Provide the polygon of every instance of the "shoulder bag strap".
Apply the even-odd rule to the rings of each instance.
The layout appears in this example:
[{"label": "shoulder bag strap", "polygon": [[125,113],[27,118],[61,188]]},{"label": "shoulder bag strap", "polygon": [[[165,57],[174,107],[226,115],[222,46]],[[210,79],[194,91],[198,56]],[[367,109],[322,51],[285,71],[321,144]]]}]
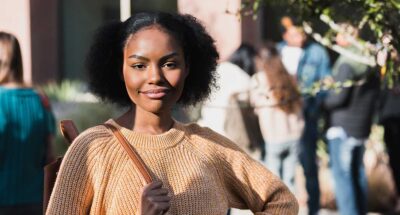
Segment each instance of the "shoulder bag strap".
[{"label": "shoulder bag strap", "polygon": [[140,157],[134,149],[128,142],[124,136],[121,133],[118,128],[117,128],[113,125],[105,122],[104,126],[105,126],[111,130],[118,140],[118,142],[122,145],[124,149],[128,154],[129,156],[144,178],[147,184],[151,183],[153,181],[152,178],[144,164],[144,163]]}]

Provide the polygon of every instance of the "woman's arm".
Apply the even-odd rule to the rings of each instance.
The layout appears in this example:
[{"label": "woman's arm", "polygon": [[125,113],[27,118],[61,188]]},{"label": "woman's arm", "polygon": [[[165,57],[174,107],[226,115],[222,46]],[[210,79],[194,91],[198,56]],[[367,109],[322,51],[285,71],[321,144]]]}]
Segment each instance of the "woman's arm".
[{"label": "woman's arm", "polygon": [[[323,103],[325,108],[329,110],[333,110],[344,106],[348,100],[351,94],[353,87],[346,87],[338,89],[338,93],[336,90],[332,90],[324,101]],[[351,66],[347,64],[344,64],[339,67],[339,71],[335,78],[335,81],[343,83],[346,81],[352,81],[353,79],[353,74]]]},{"label": "woman's arm", "polygon": [[298,203],[295,197],[283,183],[280,179],[263,166],[260,162],[254,160],[235,145],[228,140],[223,140],[223,141],[216,151],[219,162],[219,174],[224,184],[230,207],[245,209],[247,208],[256,214],[279,214],[292,215],[298,214]]},{"label": "woman's arm", "polygon": [[78,215],[83,214],[88,214],[93,196],[93,171],[95,163],[95,158],[91,142],[88,138],[80,136],[69,148],[63,159],[51,197],[49,203],[46,214],[50,215],[61,214],[74,214]]}]

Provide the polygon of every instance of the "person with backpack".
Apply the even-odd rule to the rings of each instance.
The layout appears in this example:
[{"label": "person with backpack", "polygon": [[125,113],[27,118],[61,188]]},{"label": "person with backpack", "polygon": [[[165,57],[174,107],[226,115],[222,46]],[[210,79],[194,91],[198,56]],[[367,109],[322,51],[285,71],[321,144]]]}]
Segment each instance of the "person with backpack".
[{"label": "person with backpack", "polygon": [[19,43],[16,37],[9,33],[0,31],[0,215],[39,215],[43,214],[42,209],[43,186],[44,182],[43,169],[46,163],[50,162],[53,158],[51,143],[52,138],[55,132],[55,122],[53,114],[50,108],[50,104],[47,98],[32,87],[23,82],[23,77],[22,58]]},{"label": "person with backpack", "polygon": [[249,90],[250,78],[257,70],[256,64],[257,52],[254,47],[246,43],[242,43],[231,55],[227,60],[219,63],[216,69],[218,76],[216,83],[218,86],[218,90],[213,91],[207,100],[201,105],[201,116],[198,122],[199,125],[208,127],[222,135],[226,136],[240,146],[246,153],[251,154],[255,159],[260,159],[260,152],[256,150],[257,145],[262,145],[262,139],[258,138],[252,139],[253,136],[258,136],[253,134],[251,129],[246,129],[250,123],[257,123],[256,121],[252,122],[246,116],[246,111],[253,111],[250,107],[248,100],[248,94]]}]

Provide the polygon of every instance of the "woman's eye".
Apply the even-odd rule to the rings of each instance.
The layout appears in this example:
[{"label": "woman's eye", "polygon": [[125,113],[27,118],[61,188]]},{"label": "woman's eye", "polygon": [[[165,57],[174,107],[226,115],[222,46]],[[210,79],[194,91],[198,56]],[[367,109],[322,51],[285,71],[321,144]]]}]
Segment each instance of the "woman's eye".
[{"label": "woman's eye", "polygon": [[146,68],[147,67],[143,64],[135,64],[131,66],[133,69],[142,70]]},{"label": "woman's eye", "polygon": [[176,66],[176,63],[172,62],[168,62],[164,64],[163,67],[170,69],[172,69],[176,68],[177,64]]}]

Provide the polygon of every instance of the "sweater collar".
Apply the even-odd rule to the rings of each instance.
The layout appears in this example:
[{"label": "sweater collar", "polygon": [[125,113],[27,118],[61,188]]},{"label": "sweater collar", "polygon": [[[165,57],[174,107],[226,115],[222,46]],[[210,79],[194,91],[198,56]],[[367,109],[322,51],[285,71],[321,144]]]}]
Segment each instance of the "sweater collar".
[{"label": "sweater collar", "polygon": [[118,128],[126,139],[135,147],[139,148],[156,149],[164,149],[174,147],[184,139],[185,133],[184,129],[184,125],[176,121],[174,121],[173,127],[169,130],[161,134],[155,135],[148,134],[137,132],[131,130],[121,126],[116,122],[112,118],[106,122],[112,124]]}]

